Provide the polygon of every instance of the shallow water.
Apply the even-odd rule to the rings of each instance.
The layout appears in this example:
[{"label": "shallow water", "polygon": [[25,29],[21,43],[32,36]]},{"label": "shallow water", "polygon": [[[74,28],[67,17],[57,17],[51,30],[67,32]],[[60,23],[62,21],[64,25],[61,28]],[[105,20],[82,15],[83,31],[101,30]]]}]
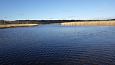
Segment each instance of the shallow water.
[{"label": "shallow water", "polygon": [[55,24],[50,24],[52,25],[42,25],[34,27],[15,28],[1,29],[0,30],[0,65],[40,65],[115,65],[115,27],[109,26],[69,26],[63,26]]}]

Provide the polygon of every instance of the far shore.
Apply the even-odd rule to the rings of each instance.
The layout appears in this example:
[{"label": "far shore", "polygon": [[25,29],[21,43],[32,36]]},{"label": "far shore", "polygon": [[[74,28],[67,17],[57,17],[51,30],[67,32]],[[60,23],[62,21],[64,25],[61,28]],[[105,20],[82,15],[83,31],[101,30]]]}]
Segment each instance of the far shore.
[{"label": "far shore", "polygon": [[67,22],[61,23],[61,25],[66,26],[115,26],[115,21],[84,21],[82,22]]},{"label": "far shore", "polygon": [[[115,26],[115,21],[76,21],[72,22],[64,22],[60,23],[59,21],[59,23],[64,26]],[[0,24],[0,28],[9,28],[22,27],[30,27],[39,25],[41,23],[37,24],[32,24],[28,23],[30,24]],[[48,23],[46,24],[50,24],[52,23]]]},{"label": "far shore", "polygon": [[0,28],[7,28],[20,27],[26,27],[37,26],[39,24],[2,24],[1,23]]}]

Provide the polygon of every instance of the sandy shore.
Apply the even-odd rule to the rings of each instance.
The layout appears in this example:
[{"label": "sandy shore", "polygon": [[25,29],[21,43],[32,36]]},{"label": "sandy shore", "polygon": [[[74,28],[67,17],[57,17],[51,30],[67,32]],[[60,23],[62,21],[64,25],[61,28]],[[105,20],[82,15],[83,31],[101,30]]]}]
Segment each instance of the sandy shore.
[{"label": "sandy shore", "polygon": [[85,21],[83,22],[67,22],[61,23],[61,25],[68,26],[115,26],[115,21]]},{"label": "sandy shore", "polygon": [[0,28],[6,28],[19,27],[26,27],[35,26],[39,24],[7,24],[5,25],[0,25]]}]

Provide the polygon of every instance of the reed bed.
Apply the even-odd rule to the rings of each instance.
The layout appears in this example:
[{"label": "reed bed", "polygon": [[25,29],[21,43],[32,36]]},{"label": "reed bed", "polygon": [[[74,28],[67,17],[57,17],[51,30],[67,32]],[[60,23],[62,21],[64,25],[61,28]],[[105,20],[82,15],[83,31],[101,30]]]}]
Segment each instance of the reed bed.
[{"label": "reed bed", "polygon": [[115,26],[115,21],[84,21],[82,22],[67,22],[61,23],[61,25],[68,26]]},{"label": "reed bed", "polygon": [[26,27],[35,26],[39,24],[5,24],[3,25],[4,24],[0,25],[0,28],[5,28],[18,27]]}]

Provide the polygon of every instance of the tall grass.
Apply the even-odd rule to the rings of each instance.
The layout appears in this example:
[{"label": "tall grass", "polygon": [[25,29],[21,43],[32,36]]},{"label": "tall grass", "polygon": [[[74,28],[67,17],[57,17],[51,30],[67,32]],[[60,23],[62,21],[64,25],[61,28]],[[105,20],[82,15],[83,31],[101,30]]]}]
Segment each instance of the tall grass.
[{"label": "tall grass", "polygon": [[3,25],[4,24],[0,25],[0,28],[5,28],[18,27],[24,27],[35,26],[39,24],[7,24]]},{"label": "tall grass", "polygon": [[84,21],[82,22],[67,22],[61,23],[61,25],[68,26],[115,26],[115,21]]}]

